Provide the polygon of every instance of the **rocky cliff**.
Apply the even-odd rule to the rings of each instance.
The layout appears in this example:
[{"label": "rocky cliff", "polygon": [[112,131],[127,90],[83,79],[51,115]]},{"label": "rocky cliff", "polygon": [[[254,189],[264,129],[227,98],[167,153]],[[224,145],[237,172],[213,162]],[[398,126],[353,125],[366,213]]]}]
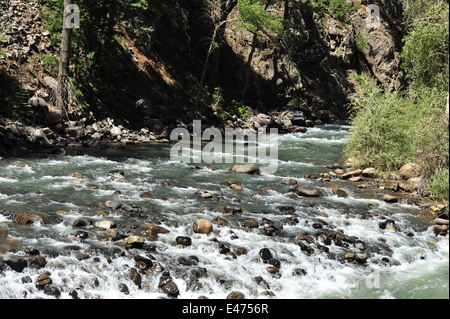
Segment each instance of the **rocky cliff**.
[{"label": "rocky cliff", "polygon": [[[353,85],[347,76],[350,71],[371,73],[379,82],[399,87],[402,83],[402,74],[399,68],[399,55],[402,34],[400,22],[402,14],[400,1],[376,1],[381,15],[380,24],[375,27],[366,21],[374,14],[366,1],[353,1],[354,6],[344,19],[336,17],[330,10],[318,10],[313,1],[279,1],[267,6],[267,11],[284,19],[286,28],[282,34],[271,34],[266,32],[252,33],[229,22],[224,29],[224,40],[219,49],[213,52],[205,85],[200,85],[199,80],[206,52],[205,38],[210,37],[211,25],[203,14],[203,1],[171,1],[159,7],[152,23],[152,32],[145,47],[137,44],[127,28],[117,26],[115,39],[122,49],[120,55],[111,55],[112,63],[105,63],[95,79],[87,78],[86,82],[98,82],[94,99],[98,102],[97,107],[84,112],[75,109],[71,114],[55,114],[52,98],[55,74],[50,62],[59,54],[57,43],[45,28],[42,20],[43,4],[37,1],[10,0],[0,3],[0,41],[1,45],[0,64],[0,102],[3,115],[12,115],[5,110],[19,91],[31,99],[22,104],[33,105],[33,122],[62,132],[70,121],[82,121],[83,128],[94,121],[109,118],[118,126],[139,130],[145,128],[167,137],[167,131],[178,125],[189,125],[193,119],[200,118],[206,122],[219,124],[214,116],[212,92],[216,86],[222,88],[224,101],[238,100],[256,114],[274,114],[280,127],[288,129],[294,123],[311,125],[346,120],[346,104]],[[243,121],[229,115],[224,124],[238,125]],[[230,16],[240,14],[235,6]],[[281,112],[291,110],[287,119]]]},{"label": "rocky cliff", "polygon": [[[380,83],[401,86],[402,75],[399,71],[399,56],[401,33],[396,22],[401,16],[401,6],[394,1],[386,1],[379,4],[381,19],[381,23],[375,27],[368,24],[367,20],[373,14],[367,4],[355,1],[355,10],[348,15],[347,22],[343,22],[326,13],[320,15],[309,2],[286,1],[269,7],[270,11],[283,17],[287,20],[288,27],[284,35],[272,38],[262,33],[255,36],[245,30],[228,27],[226,32],[229,49],[245,63],[250,62],[252,71],[250,83],[249,95],[253,106],[266,110],[282,109],[287,106],[293,106],[303,111],[308,118],[325,122],[343,120],[347,117],[345,105],[348,101],[348,93],[353,88],[347,77],[349,71],[368,72],[377,78]],[[235,85],[235,91],[244,85],[243,70],[239,72],[235,63],[231,72],[223,76]]]}]

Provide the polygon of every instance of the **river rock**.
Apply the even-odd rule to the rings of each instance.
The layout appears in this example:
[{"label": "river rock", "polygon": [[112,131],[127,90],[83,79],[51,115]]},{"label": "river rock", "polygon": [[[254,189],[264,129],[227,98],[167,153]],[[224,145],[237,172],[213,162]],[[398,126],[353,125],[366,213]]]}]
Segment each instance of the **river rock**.
[{"label": "river rock", "polygon": [[143,245],[145,241],[145,240],[143,237],[137,236],[132,235],[124,239],[125,242],[129,244],[134,248],[141,248]]},{"label": "river rock", "polygon": [[235,291],[231,292],[226,298],[227,299],[245,299],[245,295],[241,292]]},{"label": "river rock", "polygon": [[362,171],[362,174],[364,177],[375,178],[378,176],[377,172],[375,168],[369,167],[371,168],[367,168]]},{"label": "river rock", "polygon": [[178,287],[175,282],[172,281],[161,287],[162,291],[168,296],[172,298],[176,298],[178,297],[180,293]]},{"label": "river rock", "polygon": [[157,197],[152,194],[148,192],[143,192],[140,196],[141,198],[150,199],[157,199],[155,198]]},{"label": "river rock", "polygon": [[133,228],[132,234],[136,236],[144,237],[146,239],[150,241],[156,241],[158,238],[158,233],[150,228],[145,226],[141,226],[143,227],[138,227],[134,229]]},{"label": "river rock", "polygon": [[107,220],[101,220],[103,221],[98,221],[94,223],[94,226],[98,228],[107,230],[109,229],[116,228],[117,226],[117,224],[115,222]]},{"label": "river rock", "polygon": [[239,185],[235,184],[230,185],[230,188],[236,190],[243,190],[243,187]]},{"label": "river rock", "polygon": [[406,164],[400,168],[399,173],[401,178],[406,179],[415,178],[420,176],[421,169],[419,165],[412,163],[408,163]]},{"label": "river rock", "polygon": [[425,184],[424,180],[420,177],[412,177],[414,178],[410,178],[407,180],[401,181],[398,183],[398,187],[407,192],[412,192],[417,191],[423,188]]},{"label": "river rock", "polygon": [[342,179],[349,179],[349,178],[358,176],[362,174],[362,170],[360,169],[356,169],[358,170],[354,170],[343,174],[339,176]]},{"label": "river rock", "polygon": [[47,285],[46,284],[43,290],[44,294],[58,298],[61,296],[61,291],[55,286],[51,284]]},{"label": "river rock", "polygon": [[24,213],[20,212],[15,212],[12,218],[13,222],[21,225],[32,224],[30,223],[38,222],[43,223],[43,218],[37,215]]},{"label": "river rock", "polygon": [[103,206],[107,208],[115,209],[119,209],[122,205],[120,201],[116,200],[108,200],[110,201],[106,201]]},{"label": "river rock", "polygon": [[52,280],[48,274],[49,273],[43,273],[37,278],[36,282],[36,286],[38,289],[42,289],[47,285],[48,285],[52,284]]},{"label": "river rock", "polygon": [[339,197],[346,197],[348,196],[346,192],[344,190],[337,188],[338,189],[333,189],[333,193]]},{"label": "river rock", "polygon": [[178,236],[176,239],[176,243],[179,245],[190,246],[192,243],[192,239],[190,237],[184,236]]},{"label": "river rock", "polygon": [[131,268],[129,272],[129,276],[131,281],[139,288],[141,288],[142,281],[142,277],[139,273],[135,268]]},{"label": "river rock", "polygon": [[13,255],[9,255],[11,256],[6,256],[3,258],[3,262],[8,265],[12,269],[17,272],[22,272],[28,265],[27,261],[26,259],[19,256]]},{"label": "river rock", "polygon": [[230,214],[234,215],[235,214],[242,213],[242,209],[240,208],[228,206],[224,206],[224,208],[222,212],[222,213],[226,214]]},{"label": "river rock", "polygon": [[398,198],[390,195],[384,195],[379,199],[388,203],[396,203],[400,200]]},{"label": "river rock", "polygon": [[42,141],[44,144],[51,145],[51,143],[47,137],[47,136],[42,130],[38,129],[36,129],[33,134],[33,137],[38,140]]},{"label": "river rock", "polygon": [[259,227],[259,225],[258,221],[249,219],[242,221],[242,226],[248,229],[257,228]]},{"label": "river rock", "polygon": [[140,256],[135,256],[134,259],[139,269],[144,270],[151,268],[153,266],[153,262],[148,258]]},{"label": "river rock", "polygon": [[213,227],[212,223],[209,221],[205,219],[199,219],[195,221],[193,225],[193,230],[195,233],[208,234],[212,231]]},{"label": "river rock", "polygon": [[28,259],[30,266],[30,267],[39,269],[45,267],[47,263],[46,259],[42,256],[33,256]]},{"label": "river rock", "polygon": [[82,219],[78,219],[73,222],[72,226],[75,227],[84,227],[92,224],[91,220],[84,218],[80,218]]},{"label": "river rock", "polygon": [[5,238],[8,236],[8,231],[6,229],[0,228],[0,239]]},{"label": "river rock", "polygon": [[309,197],[319,197],[323,196],[323,193],[318,189],[312,186],[306,185],[308,186],[300,186],[296,187],[295,192],[298,196]]},{"label": "river rock", "polygon": [[355,253],[355,258],[354,256],[355,261],[361,264],[367,263],[366,262],[368,257],[367,254],[363,253]]},{"label": "river rock", "polygon": [[271,252],[268,248],[262,248],[259,252],[259,256],[265,261],[267,261],[274,257],[273,256]]},{"label": "river rock", "polygon": [[119,127],[115,126],[110,130],[110,132],[111,136],[115,138],[120,136],[122,135],[122,131]]},{"label": "river rock", "polygon": [[161,226],[153,224],[151,224],[147,226],[149,230],[156,234],[166,234],[171,232],[167,229]]},{"label": "river rock", "polygon": [[230,169],[229,171],[238,173],[242,173],[258,175],[260,174],[260,168],[253,164],[248,164],[246,165],[236,165],[231,168]]}]

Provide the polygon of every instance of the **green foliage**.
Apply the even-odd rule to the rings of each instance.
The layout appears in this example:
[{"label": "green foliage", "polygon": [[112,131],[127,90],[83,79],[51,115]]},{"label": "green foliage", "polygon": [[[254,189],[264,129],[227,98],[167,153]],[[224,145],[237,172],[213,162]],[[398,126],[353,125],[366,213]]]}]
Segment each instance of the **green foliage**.
[{"label": "green foliage", "polygon": [[244,104],[242,101],[232,100],[231,105],[232,110],[234,115],[239,116],[237,117],[243,118],[251,116],[251,114],[247,107]]},{"label": "green foliage", "polygon": [[354,12],[357,8],[353,5],[352,1],[350,5],[347,0],[312,0],[313,5],[319,12],[323,13],[327,13],[331,15],[335,19],[342,22],[345,22],[346,18],[349,13]]},{"label": "green foliage", "polygon": [[217,113],[222,122],[225,123],[230,115],[240,117],[238,118],[243,118],[251,116],[251,114],[249,110],[242,101],[232,99],[230,104],[226,104],[225,100],[223,96],[223,91],[221,87],[216,87],[212,96],[212,102]]},{"label": "green foliage", "polygon": [[0,55],[3,56],[3,57],[6,61],[8,57],[4,49],[2,48],[0,48]]},{"label": "green foliage", "polygon": [[352,97],[353,101],[350,106],[352,128],[350,130],[351,134],[345,148],[346,154],[357,160],[359,166],[375,166],[384,170],[398,169],[402,164],[412,159],[415,154],[414,142],[415,124],[419,119],[420,113],[412,107],[412,102],[405,98],[395,91],[384,92],[382,88],[378,87],[373,79],[365,75],[356,75],[355,79],[358,84],[356,92]]},{"label": "green foliage", "polygon": [[221,87],[218,87],[214,88],[214,92],[212,95],[214,107],[220,107],[218,108],[222,107],[223,99],[223,94],[222,89]]},{"label": "green foliage", "polygon": [[449,199],[449,168],[438,168],[431,177],[426,187],[426,191],[432,195],[436,200],[441,201],[446,200],[448,203]]},{"label": "green foliage", "polygon": [[283,31],[283,19],[280,17],[274,16],[270,14],[266,11],[266,7],[258,0],[239,0],[237,7],[239,10],[239,19],[236,23],[237,26],[242,27],[247,30],[253,33],[256,33],[261,30],[266,30],[270,32],[279,33]]},{"label": "green foliage", "polygon": [[365,38],[364,33],[359,30],[357,30],[355,36],[355,42],[358,50],[361,51],[362,51],[369,48],[370,46],[365,42]]},{"label": "green foliage", "polygon": [[449,7],[448,2],[442,1],[427,1],[426,9],[422,9],[423,13],[416,12],[417,18],[411,23],[409,33],[404,39],[403,51],[401,56],[403,61],[403,67],[407,71],[408,76],[412,83],[411,87],[415,90],[420,90],[420,88],[439,87],[443,89],[448,87],[449,71],[448,70],[449,60]]},{"label": "green foliage", "polygon": [[34,117],[34,110],[32,106],[28,102],[31,97],[30,93],[26,90],[22,88],[18,88],[11,101],[9,101],[8,109],[12,118],[19,120],[24,123],[29,124],[33,121]]},{"label": "green foliage", "polygon": [[59,65],[59,59],[57,56],[49,55],[38,54],[44,68],[51,76],[56,77],[57,77],[58,73]]}]

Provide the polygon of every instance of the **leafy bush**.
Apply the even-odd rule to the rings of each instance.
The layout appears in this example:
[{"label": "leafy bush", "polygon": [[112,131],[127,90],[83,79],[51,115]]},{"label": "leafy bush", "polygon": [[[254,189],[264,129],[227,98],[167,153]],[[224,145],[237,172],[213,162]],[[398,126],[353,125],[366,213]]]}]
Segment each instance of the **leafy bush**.
[{"label": "leafy bush", "polygon": [[425,11],[421,14],[411,23],[409,33],[404,39],[403,51],[401,56],[403,61],[403,66],[412,82],[412,88],[419,91],[421,87],[439,87],[446,90],[448,86],[449,73],[448,69],[449,59],[449,7],[448,2],[435,0],[430,3],[426,2],[427,6]]},{"label": "leafy bush", "polygon": [[444,200],[449,201],[449,168],[438,168],[434,173],[429,180],[428,185],[427,183],[426,191],[435,197],[435,199],[440,201]]},{"label": "leafy bush", "polygon": [[258,0],[240,0],[237,5],[240,15],[237,25],[253,33],[257,33],[259,31],[263,29],[273,32],[282,32],[283,28],[283,21],[281,17],[277,17],[272,15],[267,12],[265,6]]},{"label": "leafy bush", "polygon": [[381,87],[377,86],[375,80],[366,75],[353,75],[357,85],[356,93],[352,97],[353,101],[350,105],[351,116],[350,121],[352,125],[351,134],[345,148],[346,154],[357,160],[359,166],[375,166],[384,170],[396,169],[406,162],[415,157],[415,124],[420,118],[420,112],[412,106],[412,102],[405,98],[395,91],[384,91]]},{"label": "leafy bush", "polygon": [[235,115],[241,118],[243,118],[251,116],[251,114],[247,107],[248,106],[245,106],[243,102],[235,100],[232,100],[232,110]]},{"label": "leafy bush", "polygon": [[319,12],[323,13],[327,12],[329,14],[335,19],[342,22],[345,22],[346,16],[350,13],[355,11],[356,7],[352,4],[347,3],[347,0],[313,0],[313,5]]}]

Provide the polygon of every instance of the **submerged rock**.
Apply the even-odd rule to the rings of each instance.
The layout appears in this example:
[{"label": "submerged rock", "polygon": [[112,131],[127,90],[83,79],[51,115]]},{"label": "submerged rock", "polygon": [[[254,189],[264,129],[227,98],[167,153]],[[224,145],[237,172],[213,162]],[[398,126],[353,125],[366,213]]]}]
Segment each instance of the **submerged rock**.
[{"label": "submerged rock", "polygon": [[337,188],[339,189],[333,189],[333,193],[339,197],[346,197],[348,196],[346,192],[344,190]]},{"label": "submerged rock", "polygon": [[16,212],[13,216],[13,222],[19,224],[19,225],[23,225],[30,224],[35,222],[39,222],[43,223],[43,220],[41,216],[33,214],[29,214],[20,212]]}]

